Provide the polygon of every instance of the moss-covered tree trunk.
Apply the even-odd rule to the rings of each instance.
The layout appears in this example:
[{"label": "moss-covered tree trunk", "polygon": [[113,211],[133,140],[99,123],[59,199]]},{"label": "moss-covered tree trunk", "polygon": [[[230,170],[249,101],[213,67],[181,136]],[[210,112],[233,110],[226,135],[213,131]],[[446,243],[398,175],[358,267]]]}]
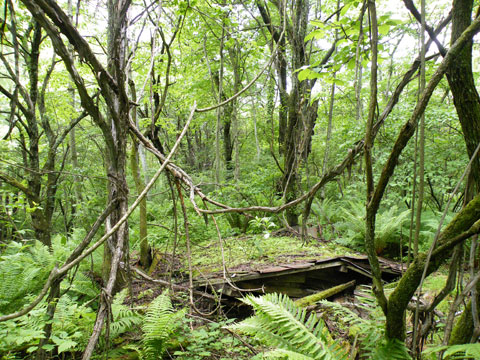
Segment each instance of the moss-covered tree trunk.
[{"label": "moss-covered tree trunk", "polygon": [[[468,156],[472,157],[476,148],[480,142],[480,98],[475,86],[472,65],[472,51],[473,41],[470,41],[459,55],[457,59],[449,68],[446,74],[453,97],[456,110],[462,130],[467,150]],[[451,43],[455,42],[466,28],[471,24],[471,20],[473,7],[473,0],[454,0],[452,12],[452,26]],[[450,344],[458,344],[470,342],[474,329],[471,305],[471,300],[465,308],[465,311],[455,324],[450,340]],[[469,177],[473,184],[475,194],[480,192],[480,157],[477,156],[473,161]],[[478,297],[476,302],[478,305]]]},{"label": "moss-covered tree trunk", "polygon": [[[278,3],[279,21],[278,25],[274,25],[267,8],[260,2],[256,3],[263,20],[273,39],[279,46],[279,52],[278,59],[275,64],[277,72],[280,96],[279,119],[279,152],[284,155],[283,175],[281,181],[286,203],[296,199],[300,194],[301,175],[300,174],[301,168],[307,159],[310,152],[313,130],[317,116],[318,100],[311,102],[310,93],[316,81],[312,80],[299,82],[297,70],[304,66],[309,64],[308,42],[304,42],[307,34],[308,17],[313,2],[306,0],[299,0],[291,3],[285,8],[282,2]],[[286,209],[286,220],[290,226],[298,225],[300,212],[298,206]],[[292,56],[291,65],[287,66],[286,51],[287,44]],[[291,69],[290,79],[291,91],[287,93],[287,68]],[[285,17],[287,29],[283,32],[284,21]],[[287,8],[291,10],[287,15]]]},{"label": "moss-covered tree trunk", "polygon": [[[386,333],[388,338],[404,340],[405,336],[405,329],[404,314],[409,302],[417,289],[420,283],[427,258],[426,254],[420,254],[414,261],[403,276],[395,289],[389,297],[386,318]],[[432,253],[427,272],[427,276],[434,271],[450,256],[454,246],[463,241],[468,237],[464,233],[470,229],[480,218],[480,195],[477,195],[463,210],[456,215],[439,237],[436,248]]]},{"label": "moss-covered tree trunk", "polygon": [[[295,71],[304,66],[309,64],[309,56],[307,50],[307,44],[304,40],[307,32],[308,16],[311,4],[308,0],[294,1],[292,16],[292,25],[288,32],[288,41],[292,50],[292,70],[293,72],[291,76],[292,88],[288,101],[288,115],[286,127],[284,152],[285,156],[284,161],[284,172],[282,182],[285,193],[285,202],[289,202],[300,196],[300,186],[301,180],[300,171],[302,166],[306,161],[311,149],[311,141],[314,125],[317,117],[318,101],[310,102],[310,93],[315,81],[299,81],[298,77]],[[300,210],[296,207],[291,207],[286,210],[286,218],[290,226],[298,225]]]},{"label": "moss-covered tree trunk", "polygon": [[[471,157],[480,141],[480,100],[479,95],[476,89],[472,68],[472,52],[473,40],[470,40],[449,67],[446,74],[453,97],[456,110],[461,126],[466,145],[468,156]],[[473,0],[454,0],[452,11],[452,28],[451,43],[453,44],[461,35],[466,28],[471,24],[473,4]],[[471,171],[476,184],[476,192],[480,192],[480,157],[477,156],[473,162]]]}]

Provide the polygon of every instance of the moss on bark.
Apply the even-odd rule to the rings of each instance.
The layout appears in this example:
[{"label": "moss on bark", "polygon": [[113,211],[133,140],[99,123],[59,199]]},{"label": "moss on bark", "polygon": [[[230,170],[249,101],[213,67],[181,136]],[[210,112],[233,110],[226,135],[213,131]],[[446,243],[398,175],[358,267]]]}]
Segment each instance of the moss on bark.
[{"label": "moss on bark", "polygon": [[[410,266],[391,295],[388,301],[386,321],[386,334],[389,339],[398,339],[403,341],[405,337],[405,329],[404,314],[409,302],[420,283],[427,256],[421,253]],[[452,221],[448,225],[439,237],[437,248],[440,251],[435,251],[432,255],[427,272],[427,276],[437,269],[451,254],[451,252],[456,243],[449,241],[453,238],[469,229],[480,217],[480,195],[477,195],[462,211],[458,213]]]}]

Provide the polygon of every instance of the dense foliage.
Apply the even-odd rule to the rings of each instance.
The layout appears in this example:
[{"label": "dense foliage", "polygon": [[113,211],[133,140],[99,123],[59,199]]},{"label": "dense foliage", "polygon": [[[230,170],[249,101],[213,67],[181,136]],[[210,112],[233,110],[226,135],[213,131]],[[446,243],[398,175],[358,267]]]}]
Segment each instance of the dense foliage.
[{"label": "dense foliage", "polygon": [[[3,359],[30,358],[112,358],[245,359],[255,357],[318,359],[363,358],[478,358],[479,316],[477,239],[480,226],[480,161],[477,155],[480,138],[480,98],[476,89],[479,59],[473,38],[480,29],[476,1],[321,1],[87,0],[4,0],[0,20],[0,354]],[[233,325],[219,305],[207,317],[193,280],[216,270],[229,282],[229,267],[277,262],[284,255],[301,258],[350,254],[367,253],[371,268],[373,303],[359,315],[337,304],[318,304],[307,313],[284,295],[247,296],[241,301],[254,308],[255,316]],[[385,286],[380,277],[378,256],[388,257],[409,266],[399,282]],[[337,330],[314,314],[335,316]],[[220,295],[211,288],[206,296],[216,301]]]}]

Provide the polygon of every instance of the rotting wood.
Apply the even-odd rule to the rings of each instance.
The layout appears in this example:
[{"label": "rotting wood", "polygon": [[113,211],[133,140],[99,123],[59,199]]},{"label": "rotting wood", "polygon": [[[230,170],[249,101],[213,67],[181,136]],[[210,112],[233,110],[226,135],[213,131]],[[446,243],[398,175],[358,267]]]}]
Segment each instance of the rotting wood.
[{"label": "rotting wood", "polygon": [[299,299],[294,303],[300,307],[306,307],[312,305],[318,301],[326,299],[339,293],[355,285],[357,281],[353,280],[352,281],[339,285],[333,287],[319,292]]},{"label": "rotting wood", "polygon": [[[349,256],[345,256],[322,259],[311,259],[300,262],[281,264],[277,264],[273,266],[264,265],[262,268],[260,264],[254,265],[251,271],[240,270],[229,269],[227,279],[220,273],[210,274],[205,277],[197,278],[193,285],[195,289],[205,291],[213,287],[227,297],[233,298],[242,296],[242,292],[266,293],[280,292],[294,298],[303,298],[354,280],[358,283],[370,283],[372,276],[367,256],[363,255]],[[402,265],[386,259],[379,258],[382,274],[382,279],[388,282],[400,276],[402,271]]]}]

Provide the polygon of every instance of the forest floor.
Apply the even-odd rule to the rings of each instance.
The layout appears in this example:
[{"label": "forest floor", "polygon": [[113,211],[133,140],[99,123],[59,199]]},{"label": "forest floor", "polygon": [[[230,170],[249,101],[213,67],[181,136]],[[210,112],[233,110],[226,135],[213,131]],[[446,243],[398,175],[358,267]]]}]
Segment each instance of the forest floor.
[{"label": "forest floor", "polygon": [[[185,245],[178,245],[175,254],[158,249],[154,255],[154,262],[148,273],[151,278],[174,284],[170,296],[176,308],[190,308],[189,316],[196,320],[190,326],[199,333],[207,329],[207,336],[212,336],[208,327],[217,321],[228,321],[225,317],[241,319],[252,314],[249,307],[236,300],[245,293],[237,290],[237,285],[242,288],[256,288],[256,296],[266,292],[284,292],[294,299],[305,296],[301,291],[320,292],[339,284],[344,284],[354,280],[358,283],[328,299],[356,312],[361,317],[381,316],[381,312],[375,305],[375,301],[370,289],[369,279],[360,273],[368,267],[368,262],[365,255],[334,243],[311,238],[307,242],[296,236],[286,236],[283,232],[283,236],[245,235],[222,239],[221,245],[216,238],[192,245],[189,256]],[[150,281],[144,278],[134,276],[131,286],[132,294],[131,301],[137,305],[146,305],[163,292],[168,286]],[[313,311],[323,317],[329,331],[347,344],[347,339],[351,334],[342,326],[337,317],[332,315],[322,316],[323,311],[328,311],[320,302],[308,308]],[[422,300],[427,301],[435,296],[444,286],[447,276],[447,269],[443,269],[426,279]],[[403,266],[397,262],[385,259],[386,268],[399,275]],[[351,266],[346,272],[343,266],[356,259],[360,261],[352,266],[362,265],[360,271],[353,271]],[[195,289],[190,300],[188,289],[190,268]],[[451,295],[437,308],[445,314],[448,310]],[[287,269],[287,276],[274,273],[283,267]],[[385,285],[387,296],[393,287],[393,283]],[[319,271],[304,267],[308,264],[319,267]],[[222,335],[220,333],[214,336],[230,338],[232,334],[226,333]],[[218,308],[215,301],[221,297],[222,308]],[[219,310],[213,316],[204,316],[213,310]],[[244,359],[250,357],[234,356],[232,358]],[[246,351],[240,343],[236,348]],[[249,281],[238,281],[243,277],[247,277]],[[342,259],[346,259],[347,263],[339,263]],[[132,264],[137,261],[133,255]],[[395,275],[389,281],[395,281]],[[365,301],[370,305],[365,308]]]},{"label": "forest floor", "polygon": [[[177,246],[175,254],[158,249],[154,254],[154,261],[148,272],[152,279],[160,279],[182,287],[188,288],[189,282],[189,269],[191,268],[193,284],[206,283],[212,285],[212,279],[222,283],[226,275],[230,280],[237,281],[234,277],[239,277],[254,273],[265,273],[277,271],[280,266],[289,267],[301,267],[309,263],[313,264],[343,257],[365,259],[365,255],[330,241],[328,242],[319,239],[309,238],[305,241],[300,237],[282,231],[277,234],[290,236],[246,235],[224,238],[220,244],[219,239],[210,239],[191,246],[190,257],[184,244]],[[165,287],[141,278],[135,278],[132,283],[133,297],[140,303],[146,303],[161,293]],[[424,297],[430,298],[442,289],[447,275],[445,268],[427,279],[424,288]],[[405,264],[385,259],[386,266],[395,272],[400,273]],[[342,279],[346,282],[359,277],[351,277],[347,274]],[[339,273],[326,273],[327,277],[337,277]],[[275,277],[283,282],[287,278]],[[295,297],[296,291],[289,295]],[[327,284],[333,284],[328,278]],[[277,291],[282,292],[281,285]],[[389,281],[394,280],[393,275]]]},{"label": "forest floor", "polygon": [[[256,235],[246,235],[224,238],[221,245],[217,239],[211,239],[191,246],[190,260],[185,244],[179,245],[173,254],[171,250],[166,252],[162,249],[155,250],[152,265],[147,274],[154,279],[170,281],[175,284],[188,285],[189,267],[191,266],[193,280],[221,276],[225,267],[229,274],[239,274],[257,271],[280,264],[293,264],[345,256],[361,256],[362,254],[334,243],[312,238],[303,241],[301,237],[288,234],[291,236],[266,236],[260,234]],[[139,303],[146,303],[162,292],[163,287],[141,278],[137,278],[132,281],[133,299],[137,298]],[[139,263],[134,252],[132,258],[132,264]],[[283,231],[279,234],[285,235],[287,231]]]}]

